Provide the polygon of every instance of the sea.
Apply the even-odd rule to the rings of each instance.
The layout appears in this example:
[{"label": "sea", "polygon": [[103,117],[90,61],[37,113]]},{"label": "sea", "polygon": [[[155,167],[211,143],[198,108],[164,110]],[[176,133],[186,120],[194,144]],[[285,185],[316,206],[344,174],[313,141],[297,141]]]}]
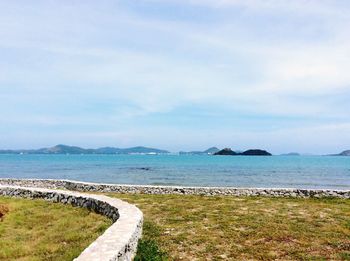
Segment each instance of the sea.
[{"label": "sea", "polygon": [[66,179],[80,181],[121,184],[166,185],[193,186],[244,187],[257,188],[297,188],[330,189],[350,189],[350,157],[334,156],[223,156],[201,155],[96,155],[63,155],[1,154],[0,159],[0,178],[28,178],[51,179]]}]

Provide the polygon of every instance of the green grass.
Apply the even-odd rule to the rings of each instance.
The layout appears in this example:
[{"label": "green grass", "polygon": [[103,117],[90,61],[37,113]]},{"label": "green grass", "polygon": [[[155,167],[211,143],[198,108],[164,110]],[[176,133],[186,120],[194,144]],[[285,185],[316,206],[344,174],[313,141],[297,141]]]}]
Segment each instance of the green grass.
[{"label": "green grass", "polygon": [[0,220],[0,260],[61,260],[71,260],[79,255],[83,250],[109,227],[113,223],[108,219],[100,215],[90,212],[86,209],[73,207],[69,205],[58,204],[40,200],[19,199],[0,197],[0,212],[4,214]]},{"label": "green grass", "polygon": [[132,195],[108,193],[109,196],[120,198],[137,205],[144,213],[144,226],[143,238],[139,245],[137,260],[350,260],[350,200],[330,199],[304,199],[282,198],[248,197],[214,197],[171,195],[146,195],[142,194]]},{"label": "green grass", "polygon": [[[171,195],[146,195],[142,194],[132,195],[108,193],[109,196],[120,198],[137,205],[144,213],[143,239],[139,241],[136,261],[185,260],[350,260],[350,200],[330,199],[305,199],[250,197],[214,197]],[[55,204],[39,200],[16,199],[0,197],[0,211],[3,215],[0,219],[0,260],[71,260],[75,257],[111,224],[110,220],[81,208],[74,208],[67,205]]]}]

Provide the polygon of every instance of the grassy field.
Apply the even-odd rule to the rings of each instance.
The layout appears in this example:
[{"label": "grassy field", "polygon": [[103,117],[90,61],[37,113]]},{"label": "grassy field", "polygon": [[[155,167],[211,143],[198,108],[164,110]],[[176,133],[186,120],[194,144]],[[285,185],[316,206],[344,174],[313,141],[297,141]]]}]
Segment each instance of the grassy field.
[{"label": "grassy field", "polygon": [[[131,195],[110,193],[109,196],[120,198],[137,205],[144,213],[145,218],[143,239],[139,242],[139,250],[135,261],[144,260],[148,261],[165,260],[350,260],[350,200],[328,199],[306,199],[247,197],[214,197],[171,195]],[[112,223],[108,219],[83,209],[59,204],[54,204],[40,200],[13,199],[0,197],[0,260],[72,260]]]},{"label": "grassy field", "polygon": [[0,197],[0,260],[60,260],[71,260],[76,257],[107,228],[111,225],[111,221],[105,217],[88,211],[82,208],[77,208],[67,205],[50,203],[42,200],[37,200],[19,199]]},{"label": "grassy field", "polygon": [[328,199],[304,199],[249,197],[215,197],[168,195],[141,195],[107,194],[111,196],[120,198],[137,205],[144,213],[145,220],[144,227],[144,236],[139,245],[140,252],[136,260],[279,260],[350,260],[350,200]]}]

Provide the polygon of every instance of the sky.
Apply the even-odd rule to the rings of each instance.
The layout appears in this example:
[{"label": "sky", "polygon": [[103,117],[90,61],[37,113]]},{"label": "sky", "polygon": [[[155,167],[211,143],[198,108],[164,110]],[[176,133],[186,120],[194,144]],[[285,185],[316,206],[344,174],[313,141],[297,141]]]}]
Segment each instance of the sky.
[{"label": "sky", "polygon": [[104,146],[127,147],[141,145],[177,151],[182,150],[203,150],[213,146],[237,149],[260,148],[276,153],[296,151],[306,153],[336,153],[350,148],[350,2],[346,0],[176,0],[102,1],[84,0],[0,0],[0,147],[16,149],[48,147],[60,143],[94,148]]}]

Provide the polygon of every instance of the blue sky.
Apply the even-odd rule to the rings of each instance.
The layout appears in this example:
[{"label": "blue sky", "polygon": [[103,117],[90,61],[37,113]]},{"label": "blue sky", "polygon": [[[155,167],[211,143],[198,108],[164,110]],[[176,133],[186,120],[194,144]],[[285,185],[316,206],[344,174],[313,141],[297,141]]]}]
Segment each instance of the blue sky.
[{"label": "blue sky", "polygon": [[0,6],[0,143],[2,148],[36,148],[63,143],[87,147],[111,146],[124,147],[139,145],[158,147],[173,151],[203,149],[211,146],[230,147],[234,149],[263,148],[276,153],[294,151],[320,153],[331,153],[350,148],[350,12],[350,1],[322,0],[270,1],[250,0],[203,0],[93,1],[1,0]]}]

